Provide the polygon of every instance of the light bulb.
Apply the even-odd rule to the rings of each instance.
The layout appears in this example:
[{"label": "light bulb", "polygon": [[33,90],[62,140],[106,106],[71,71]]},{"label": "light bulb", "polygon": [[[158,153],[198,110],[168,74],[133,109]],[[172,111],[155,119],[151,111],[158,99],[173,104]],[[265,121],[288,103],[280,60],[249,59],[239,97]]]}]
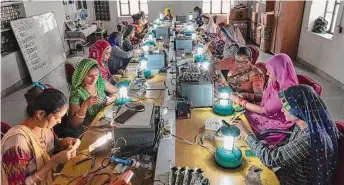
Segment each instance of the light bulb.
[{"label": "light bulb", "polygon": [[149,34],[149,40],[152,40],[153,39],[153,35],[151,34]]},{"label": "light bulb", "polygon": [[234,137],[232,136],[225,136],[224,139],[224,144],[223,146],[225,150],[232,151],[234,146]]},{"label": "light bulb", "polygon": [[202,65],[202,67],[206,70],[208,70],[210,64],[207,62],[203,62]]},{"label": "light bulb", "polygon": [[203,48],[197,48],[197,51],[198,55],[202,55],[203,53]]},{"label": "light bulb", "polygon": [[192,20],[193,19],[193,15],[190,14],[189,16],[189,20]]},{"label": "light bulb", "polygon": [[143,51],[146,53],[149,51],[149,46],[147,45],[143,45],[145,46],[142,46]]},{"label": "light bulb", "polygon": [[222,99],[229,99],[229,93],[225,92],[223,92],[219,94],[219,98]]},{"label": "light bulb", "polygon": [[164,18],[162,13],[160,13],[159,16],[160,19],[163,19]]},{"label": "light bulb", "polygon": [[192,33],[192,40],[196,40],[197,36],[197,34],[196,33]]},{"label": "light bulb", "polygon": [[140,63],[141,70],[142,69],[146,69],[147,67],[147,61],[146,60],[142,60]]},{"label": "light bulb", "polygon": [[229,105],[229,101],[224,99],[220,99],[219,102],[220,105],[223,106],[228,106]]},{"label": "light bulb", "polygon": [[192,26],[190,25],[188,25],[187,28],[188,31],[192,31]]},{"label": "light bulb", "polygon": [[128,96],[127,97],[128,92],[128,88],[126,87],[121,87],[119,90],[119,96],[122,98],[127,98]]}]

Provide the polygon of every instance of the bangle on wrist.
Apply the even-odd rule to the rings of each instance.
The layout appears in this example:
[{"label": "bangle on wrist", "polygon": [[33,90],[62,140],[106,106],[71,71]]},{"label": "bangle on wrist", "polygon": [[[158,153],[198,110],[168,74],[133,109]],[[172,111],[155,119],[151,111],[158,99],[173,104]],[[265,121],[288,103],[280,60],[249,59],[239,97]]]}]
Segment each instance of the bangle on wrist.
[{"label": "bangle on wrist", "polygon": [[79,115],[78,112],[75,114],[78,118],[83,119],[87,116],[84,115],[84,116]]},{"label": "bangle on wrist", "polygon": [[38,176],[37,173],[38,172],[34,173],[34,176],[40,181],[44,180]]},{"label": "bangle on wrist", "polygon": [[244,104],[242,106],[245,110],[246,108],[246,106],[248,102],[247,100],[244,100],[242,104]]}]

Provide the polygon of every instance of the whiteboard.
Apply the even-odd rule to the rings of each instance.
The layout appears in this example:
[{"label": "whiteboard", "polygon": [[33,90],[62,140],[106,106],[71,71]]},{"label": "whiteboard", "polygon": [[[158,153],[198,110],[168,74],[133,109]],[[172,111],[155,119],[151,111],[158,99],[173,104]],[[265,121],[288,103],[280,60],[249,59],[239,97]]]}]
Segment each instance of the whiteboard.
[{"label": "whiteboard", "polygon": [[55,17],[53,12],[43,14],[25,18],[11,21],[11,26],[17,41],[26,64],[31,77],[32,81],[37,81],[41,79],[65,61],[66,59],[63,42],[61,37]]}]

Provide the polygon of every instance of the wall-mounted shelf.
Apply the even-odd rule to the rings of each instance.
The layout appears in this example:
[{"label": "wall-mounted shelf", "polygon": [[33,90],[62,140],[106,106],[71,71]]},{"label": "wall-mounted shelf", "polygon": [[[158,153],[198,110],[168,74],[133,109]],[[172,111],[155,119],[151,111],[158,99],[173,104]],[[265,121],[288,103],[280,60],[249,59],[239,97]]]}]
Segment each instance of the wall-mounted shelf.
[{"label": "wall-mounted shelf", "polygon": [[8,6],[12,5],[21,4],[24,2],[20,1],[2,1],[1,4],[1,6]]}]

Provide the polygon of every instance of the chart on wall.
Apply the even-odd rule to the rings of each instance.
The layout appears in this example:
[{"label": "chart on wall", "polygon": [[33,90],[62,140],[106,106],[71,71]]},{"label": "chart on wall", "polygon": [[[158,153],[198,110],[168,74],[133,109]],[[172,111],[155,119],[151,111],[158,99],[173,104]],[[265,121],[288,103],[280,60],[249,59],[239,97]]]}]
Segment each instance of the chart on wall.
[{"label": "chart on wall", "polygon": [[23,56],[31,77],[32,81],[37,81],[41,79],[65,61],[66,57],[63,43],[53,11],[52,12],[42,14],[13,21],[11,21],[11,26]]}]

